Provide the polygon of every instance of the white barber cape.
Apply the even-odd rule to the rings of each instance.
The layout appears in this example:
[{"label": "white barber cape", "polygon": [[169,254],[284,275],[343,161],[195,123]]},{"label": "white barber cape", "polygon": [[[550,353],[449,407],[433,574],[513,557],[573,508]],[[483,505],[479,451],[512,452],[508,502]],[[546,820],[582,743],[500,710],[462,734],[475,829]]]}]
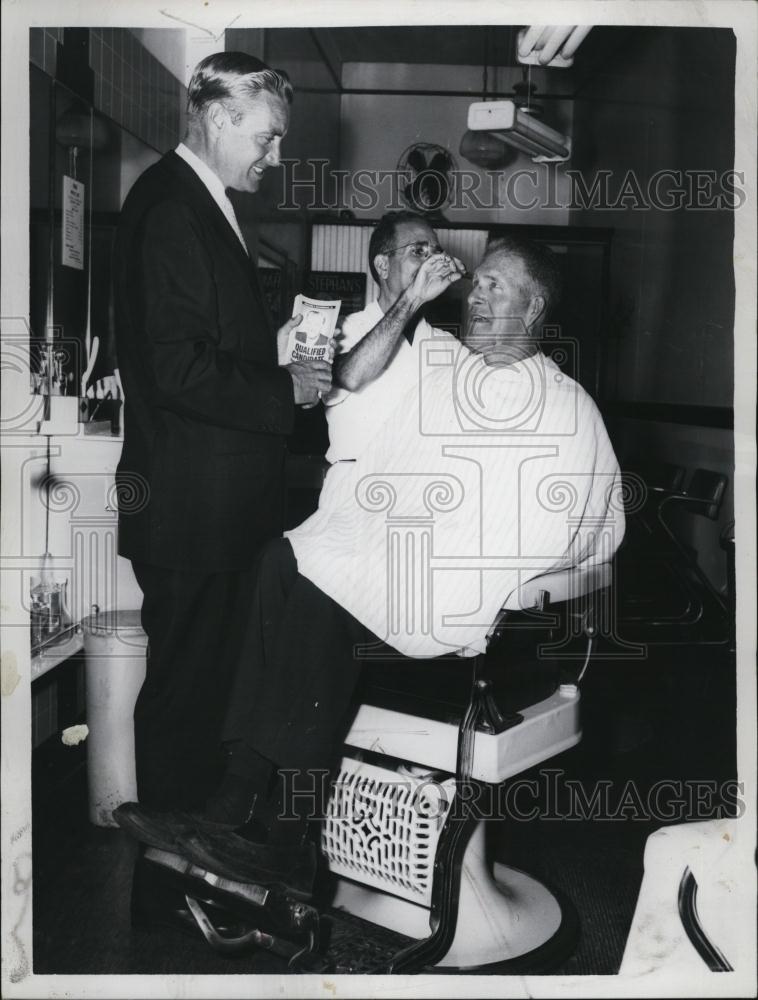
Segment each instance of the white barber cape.
[{"label": "white barber cape", "polygon": [[482,652],[498,610],[513,591],[533,577],[567,566],[608,561],[624,536],[624,520],[618,464],[597,407],[584,390],[541,353],[509,367],[493,368],[460,344],[440,346],[431,339],[423,357],[419,381],[379,429],[358,460],[345,466],[341,477],[327,477],[318,510],[301,525],[288,533],[300,572],[397,651],[413,657],[437,656],[466,647]]}]

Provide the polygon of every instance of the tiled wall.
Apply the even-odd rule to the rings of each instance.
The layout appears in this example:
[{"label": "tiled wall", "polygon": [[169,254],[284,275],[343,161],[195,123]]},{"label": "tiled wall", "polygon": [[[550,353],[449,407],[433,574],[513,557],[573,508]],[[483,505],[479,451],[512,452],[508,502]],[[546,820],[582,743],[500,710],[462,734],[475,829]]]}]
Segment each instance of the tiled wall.
[{"label": "tiled wall", "polygon": [[175,146],[181,137],[181,123],[186,102],[186,88],[126,29],[94,29],[90,29],[90,63],[95,75],[94,106],[159,151],[164,152]]},{"label": "tiled wall", "polygon": [[[182,136],[186,103],[186,88],[141,43],[130,30],[121,28],[90,28],[89,63],[94,72],[94,107],[161,153],[174,147]],[[63,41],[63,28],[30,29],[30,60],[51,75],[56,75],[56,41]]]},{"label": "tiled wall", "polygon": [[31,28],[30,33],[30,60],[50,75],[55,77],[57,62],[57,41],[63,41],[63,28]]}]

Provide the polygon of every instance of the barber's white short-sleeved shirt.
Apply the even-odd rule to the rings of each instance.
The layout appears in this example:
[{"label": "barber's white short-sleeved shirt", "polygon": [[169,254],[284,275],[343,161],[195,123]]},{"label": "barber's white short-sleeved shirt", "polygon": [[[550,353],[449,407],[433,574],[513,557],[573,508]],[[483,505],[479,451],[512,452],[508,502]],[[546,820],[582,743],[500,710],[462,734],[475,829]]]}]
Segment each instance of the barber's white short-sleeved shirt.
[{"label": "barber's white short-sleeved shirt", "polygon": [[[332,463],[357,459],[370,440],[393,412],[398,403],[419,378],[421,344],[431,338],[458,344],[451,334],[430,326],[423,318],[417,325],[412,346],[403,335],[385,370],[373,380],[358,390],[352,391],[336,387],[324,398],[330,445],[325,457]],[[371,331],[385,315],[375,300],[363,310],[346,317],[342,327],[342,337],[338,346],[339,353],[347,353]]]}]

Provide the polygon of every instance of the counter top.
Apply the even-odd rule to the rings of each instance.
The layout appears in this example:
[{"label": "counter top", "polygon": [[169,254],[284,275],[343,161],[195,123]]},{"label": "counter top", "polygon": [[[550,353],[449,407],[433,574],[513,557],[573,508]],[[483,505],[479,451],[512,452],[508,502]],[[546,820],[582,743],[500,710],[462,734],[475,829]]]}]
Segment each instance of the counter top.
[{"label": "counter top", "polygon": [[42,676],[65,660],[79,652],[83,649],[83,636],[81,630],[71,626],[66,637],[60,636],[51,640],[32,656],[31,663],[31,681],[35,680]]}]

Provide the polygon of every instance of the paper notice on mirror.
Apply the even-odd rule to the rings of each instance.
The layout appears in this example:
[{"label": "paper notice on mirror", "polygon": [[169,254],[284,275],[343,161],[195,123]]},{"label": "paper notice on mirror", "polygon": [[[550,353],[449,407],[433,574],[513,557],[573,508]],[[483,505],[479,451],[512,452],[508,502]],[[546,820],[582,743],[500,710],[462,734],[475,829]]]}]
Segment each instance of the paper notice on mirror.
[{"label": "paper notice on mirror", "polygon": [[85,188],[84,184],[64,175],[63,180],[62,219],[62,264],[82,271],[84,267],[84,220]]},{"label": "paper notice on mirror", "polygon": [[289,335],[284,363],[324,360],[329,341],[334,335],[341,304],[341,300],[325,300],[313,299],[300,294],[295,297],[292,316],[301,315],[302,319],[298,327],[291,331]]}]

